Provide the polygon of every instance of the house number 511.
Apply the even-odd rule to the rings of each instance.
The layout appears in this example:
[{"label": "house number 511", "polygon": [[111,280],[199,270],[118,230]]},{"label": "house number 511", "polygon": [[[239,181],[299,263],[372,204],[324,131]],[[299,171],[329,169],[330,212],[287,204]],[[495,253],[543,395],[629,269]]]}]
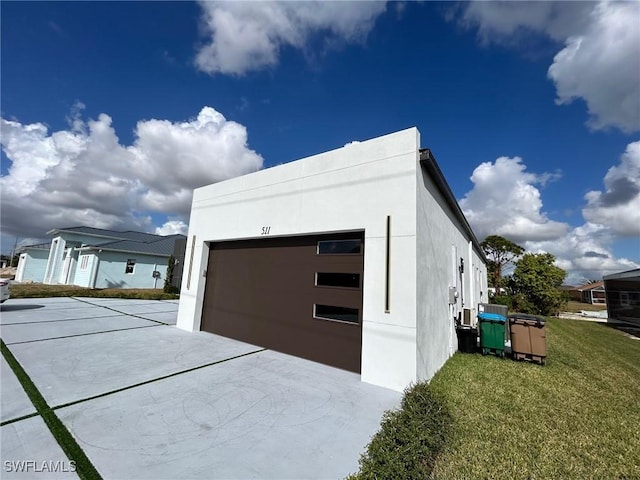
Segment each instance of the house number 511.
[{"label": "house number 511", "polygon": [[261,235],[268,235],[270,232],[270,226],[263,226],[262,228]]}]

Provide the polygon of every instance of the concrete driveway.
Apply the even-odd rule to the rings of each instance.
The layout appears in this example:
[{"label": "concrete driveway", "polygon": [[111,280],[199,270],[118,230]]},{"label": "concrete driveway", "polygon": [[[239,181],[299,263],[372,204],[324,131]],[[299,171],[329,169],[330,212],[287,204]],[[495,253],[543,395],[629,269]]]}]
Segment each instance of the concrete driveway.
[{"label": "concrete driveway", "polygon": [[[279,478],[341,478],[357,470],[359,456],[378,427],[384,411],[399,405],[402,394],[360,382],[359,375],[211,334],[185,332],[175,328],[178,301],[159,301],[83,298],[50,298],[46,299],[11,299],[1,306],[0,337],[104,479]],[[1,478],[43,478],[42,467],[57,463],[68,466],[69,461],[3,358],[1,362]],[[45,478],[78,478],[74,472],[57,472]],[[31,468],[20,467],[19,461],[32,461]]]}]

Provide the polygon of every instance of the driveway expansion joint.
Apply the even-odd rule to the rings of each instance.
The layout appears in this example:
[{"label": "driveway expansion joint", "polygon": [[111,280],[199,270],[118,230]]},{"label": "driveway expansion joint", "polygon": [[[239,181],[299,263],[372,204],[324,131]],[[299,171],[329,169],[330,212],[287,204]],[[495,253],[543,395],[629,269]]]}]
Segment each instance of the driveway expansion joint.
[{"label": "driveway expansion joint", "polygon": [[104,397],[142,386],[160,381],[177,376],[219,364],[251,355],[268,350],[265,347],[257,350],[238,355],[213,362],[179,371],[127,386],[99,394],[52,407],[52,410],[56,410]]},{"label": "driveway expansion joint", "polygon": [[[78,301],[85,303],[92,306],[98,306],[112,311],[118,313],[122,315],[126,315],[154,322],[163,325],[167,325],[167,323],[143,317],[139,314],[132,314],[120,311],[110,307],[93,303],[73,297],[70,297]],[[155,313],[162,313],[160,312],[149,312],[150,314]]]},{"label": "driveway expansion joint", "polygon": [[160,325],[148,325],[142,326],[121,328],[110,330],[105,330],[101,331],[76,334],[54,337],[31,340],[20,341],[7,343],[7,345],[15,345],[32,343],[71,338],[89,336],[99,334],[116,332],[123,331],[140,329],[156,327],[163,326],[170,326],[166,324],[162,324]]},{"label": "driveway expansion joint", "polygon": [[20,421],[25,420],[32,417],[38,416],[40,415],[36,412],[30,414],[24,415],[14,418],[0,422],[0,427]]}]

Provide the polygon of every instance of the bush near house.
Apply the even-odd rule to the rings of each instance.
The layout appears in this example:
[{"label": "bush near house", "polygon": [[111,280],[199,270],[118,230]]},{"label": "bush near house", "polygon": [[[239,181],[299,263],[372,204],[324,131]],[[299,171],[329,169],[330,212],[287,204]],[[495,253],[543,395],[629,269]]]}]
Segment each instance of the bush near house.
[{"label": "bush near house", "polygon": [[515,263],[515,269],[512,275],[506,277],[501,280],[507,287],[501,294],[490,297],[490,303],[500,304],[508,306],[510,311],[539,315],[557,315],[567,304],[569,298],[567,293],[559,289],[567,273],[562,269],[554,265],[555,257],[550,253],[534,254],[527,253]]},{"label": "bush near house", "polygon": [[554,265],[555,257],[550,253],[534,254],[527,253],[516,264],[515,270],[509,281],[510,289],[514,294],[512,298],[512,307],[517,311],[540,315],[557,315],[561,308],[565,306],[568,299],[565,293],[559,289],[566,276],[566,271]]},{"label": "bush near house", "polygon": [[173,277],[175,265],[175,258],[172,254],[168,260],[166,273],[164,283],[163,292],[169,294],[178,294],[180,289],[172,284]]},{"label": "bush near house", "polygon": [[360,459],[360,472],[349,477],[350,480],[379,479],[411,479],[426,478],[431,471],[438,454],[445,444],[452,425],[452,418],[445,404],[443,395],[435,392],[425,383],[420,383],[406,390],[399,410],[387,411],[383,418],[380,431],[373,437],[365,452]]}]

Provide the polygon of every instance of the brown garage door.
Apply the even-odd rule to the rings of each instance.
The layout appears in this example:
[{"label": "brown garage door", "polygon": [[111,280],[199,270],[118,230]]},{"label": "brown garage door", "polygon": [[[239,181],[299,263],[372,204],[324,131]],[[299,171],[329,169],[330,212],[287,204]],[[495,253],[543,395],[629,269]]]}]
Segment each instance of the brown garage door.
[{"label": "brown garage door", "polygon": [[275,238],[213,243],[210,247],[201,329],[210,332],[359,373],[361,368],[362,308],[362,295],[364,240],[362,232],[325,235]]}]

